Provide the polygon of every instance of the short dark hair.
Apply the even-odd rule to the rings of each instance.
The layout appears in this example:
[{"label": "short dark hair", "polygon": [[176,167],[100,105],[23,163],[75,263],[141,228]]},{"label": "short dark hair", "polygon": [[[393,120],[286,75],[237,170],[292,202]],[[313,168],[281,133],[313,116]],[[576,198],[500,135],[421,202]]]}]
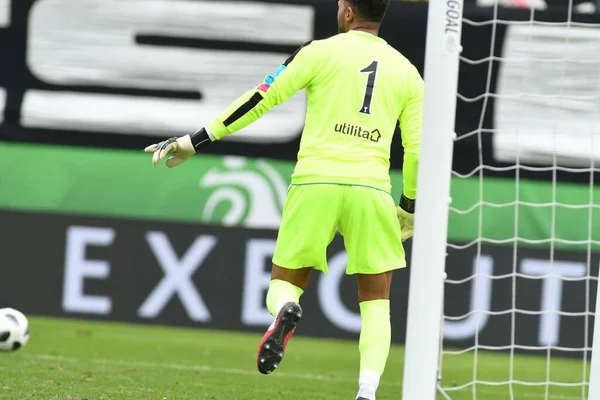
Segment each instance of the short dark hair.
[{"label": "short dark hair", "polygon": [[380,23],[383,19],[390,4],[390,0],[347,0],[350,5],[355,11],[360,19],[367,22],[375,22]]}]

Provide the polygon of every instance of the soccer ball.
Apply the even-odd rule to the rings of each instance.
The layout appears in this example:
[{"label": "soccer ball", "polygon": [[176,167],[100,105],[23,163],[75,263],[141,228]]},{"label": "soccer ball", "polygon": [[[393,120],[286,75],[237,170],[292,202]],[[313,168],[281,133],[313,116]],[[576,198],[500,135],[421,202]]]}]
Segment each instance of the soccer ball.
[{"label": "soccer ball", "polygon": [[16,350],[26,345],[29,339],[29,324],[27,319],[23,313],[11,308],[0,308],[0,351],[11,351]]}]

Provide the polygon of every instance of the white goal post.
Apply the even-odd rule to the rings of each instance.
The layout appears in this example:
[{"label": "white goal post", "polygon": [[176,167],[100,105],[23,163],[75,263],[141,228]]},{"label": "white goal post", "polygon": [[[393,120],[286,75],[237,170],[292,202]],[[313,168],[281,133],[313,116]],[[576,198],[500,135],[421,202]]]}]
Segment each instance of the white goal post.
[{"label": "white goal post", "polygon": [[[600,19],[572,19],[576,8],[573,0],[565,2],[566,20],[537,20],[534,5],[516,20],[502,19],[498,0],[487,9],[494,18],[474,22],[463,16],[463,0],[429,0],[425,57],[425,98],[414,233],[412,245],[402,396],[404,400],[466,399],[479,400],[487,399],[600,400],[600,323],[592,325],[596,310],[600,310],[598,276],[600,250],[600,167]],[[464,175],[453,170],[454,145],[468,136],[479,139],[479,166]],[[465,31],[471,27],[487,27],[492,32],[490,53],[470,59],[463,54],[463,22]],[[467,95],[458,92],[460,62],[467,66],[480,65],[487,69],[485,92]],[[449,235],[452,215],[463,215],[478,213],[475,240],[455,243]],[[483,105],[477,128],[465,133],[456,128],[457,101],[473,104],[481,100]],[[457,326],[469,319],[473,342],[457,350],[444,350],[445,325]],[[444,290],[463,291],[472,290],[470,311],[456,315],[444,308]],[[452,373],[452,362],[444,369],[446,358],[468,358],[470,375],[462,382],[442,383],[444,375]],[[484,228],[484,212],[512,214],[505,220],[510,236],[497,237]],[[474,255],[471,275],[456,277],[446,266],[447,258],[459,253]],[[451,199],[455,182],[471,179],[478,188],[473,204],[456,205],[458,197]],[[501,186],[511,193],[500,200],[483,192],[493,174],[515,175],[502,181]],[[504,317],[508,340],[490,340],[489,328],[481,334],[485,322],[494,319],[494,329]],[[493,165],[485,164],[481,142],[484,135],[493,136]],[[564,195],[574,186],[563,177],[567,174],[589,177],[578,183],[579,198]],[[497,377],[480,370],[484,362],[507,362]],[[521,213],[548,217],[536,233]],[[582,337],[564,339],[571,323],[577,325]],[[560,304],[569,287],[569,296],[576,290],[580,304],[568,297]],[[495,48],[498,31],[502,34],[502,49]],[[494,292],[491,286],[507,289],[505,293]],[[566,226],[573,215],[576,227]],[[503,254],[496,263],[490,254]],[[535,177],[545,174],[547,182]],[[536,287],[535,295],[526,291]]]},{"label": "white goal post", "polygon": [[415,221],[409,290],[405,359],[402,398],[408,400],[435,400],[442,317],[444,273],[446,253],[448,212],[454,136],[454,130],[462,22],[463,0],[431,0],[429,4],[424,74],[425,86],[422,135],[418,176],[418,194],[415,206],[417,211]]}]

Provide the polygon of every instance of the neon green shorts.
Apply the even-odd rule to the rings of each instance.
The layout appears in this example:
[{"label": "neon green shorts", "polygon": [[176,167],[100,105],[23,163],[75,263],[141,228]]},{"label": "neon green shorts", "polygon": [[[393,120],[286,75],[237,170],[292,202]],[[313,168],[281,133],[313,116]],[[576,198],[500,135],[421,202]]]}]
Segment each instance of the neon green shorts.
[{"label": "neon green shorts", "polygon": [[290,185],[284,209],[272,263],[285,268],[294,269],[309,267],[328,273],[326,250],[333,239],[338,228],[344,240],[344,244],[348,255],[346,274],[377,274],[406,267],[405,254],[401,239],[401,232],[396,213],[396,204],[390,194],[380,190],[363,186],[327,184]]}]

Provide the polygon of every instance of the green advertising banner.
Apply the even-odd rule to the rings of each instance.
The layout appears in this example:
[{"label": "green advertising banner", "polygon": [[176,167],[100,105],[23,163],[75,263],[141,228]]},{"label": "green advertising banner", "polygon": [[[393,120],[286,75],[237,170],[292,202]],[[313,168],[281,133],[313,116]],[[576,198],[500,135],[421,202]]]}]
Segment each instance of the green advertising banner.
[{"label": "green advertising banner", "polygon": [[[142,151],[114,150],[6,143],[0,141],[0,209],[149,219],[160,221],[179,221],[274,229],[278,228],[287,189],[294,166],[294,162],[200,154],[176,169],[166,169],[163,164],[153,168],[150,156]],[[553,237],[556,248],[600,248],[600,189],[588,185],[561,183],[554,187],[551,182],[522,180],[518,183],[512,179],[472,177],[465,179],[452,177],[452,211],[450,215],[449,241],[467,242],[483,238],[487,241],[512,245],[515,237],[520,238],[520,246],[550,246]],[[393,198],[398,201],[402,188],[402,172],[392,170]]]}]

